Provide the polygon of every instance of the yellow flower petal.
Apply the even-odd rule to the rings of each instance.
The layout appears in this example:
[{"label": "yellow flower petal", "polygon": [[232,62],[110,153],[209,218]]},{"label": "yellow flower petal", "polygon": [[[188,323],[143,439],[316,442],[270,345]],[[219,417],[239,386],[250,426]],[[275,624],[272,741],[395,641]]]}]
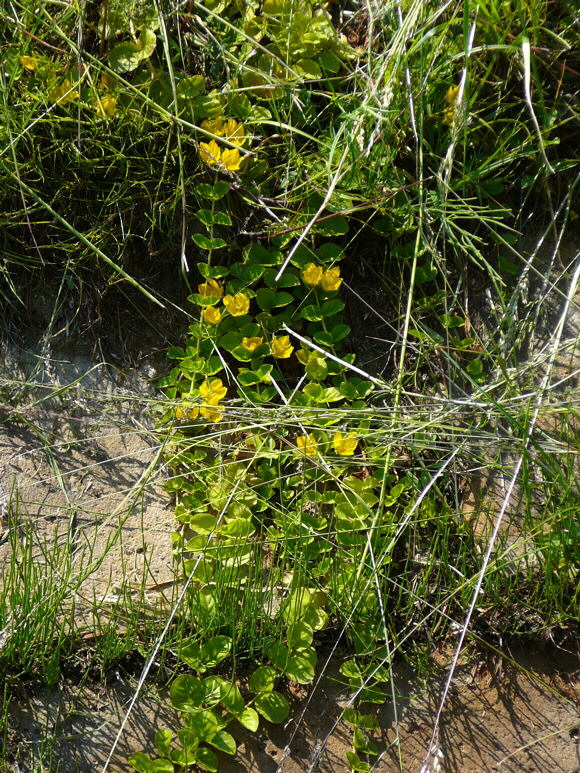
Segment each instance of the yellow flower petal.
[{"label": "yellow flower petal", "polygon": [[108,119],[114,116],[116,112],[117,98],[109,96],[94,99],[93,105],[99,117],[103,119]]},{"label": "yellow flower petal", "polygon": [[198,293],[204,297],[212,297],[221,298],[223,294],[223,289],[216,280],[212,279],[208,279],[205,283],[198,285]]},{"label": "yellow flower petal", "polygon": [[200,385],[199,391],[201,396],[207,404],[215,406],[219,403],[219,401],[225,397],[227,392],[227,387],[225,387],[220,379],[213,379],[212,381],[207,380]]},{"label": "yellow flower petal", "polygon": [[340,277],[340,270],[338,266],[325,271],[321,279],[320,284],[325,292],[330,292],[338,290],[343,281]]},{"label": "yellow flower petal", "polygon": [[218,116],[217,117],[209,119],[204,120],[201,124],[201,128],[208,132],[217,136],[223,136],[223,124],[224,122],[222,117]]},{"label": "yellow flower petal", "polygon": [[218,325],[221,320],[222,315],[220,310],[213,306],[205,307],[202,313],[203,320],[207,323],[213,325]]},{"label": "yellow flower petal", "polygon": [[249,298],[243,293],[239,293],[234,296],[228,295],[225,296],[223,302],[228,312],[233,316],[241,316],[247,314],[249,310]]},{"label": "yellow flower petal", "polygon": [[315,286],[319,285],[324,273],[322,267],[318,266],[313,263],[309,263],[302,272],[302,276],[303,280],[306,284],[311,286]]},{"label": "yellow flower petal", "polygon": [[311,433],[305,436],[299,436],[296,441],[297,449],[307,456],[312,457],[316,455],[318,450],[317,447],[317,443],[315,438]]},{"label": "yellow flower petal", "polygon": [[199,412],[199,408],[197,406],[184,402],[176,408],[175,415],[178,420],[195,420],[198,416]]},{"label": "yellow flower petal", "polygon": [[76,100],[78,97],[78,91],[77,87],[72,85],[71,81],[67,77],[61,84],[50,91],[48,96],[51,101],[58,104],[65,104],[70,101]]},{"label": "yellow flower petal", "polygon": [[20,62],[23,67],[29,71],[33,71],[37,68],[39,61],[36,57],[30,56],[25,55],[20,57]]},{"label": "yellow flower petal", "polygon": [[333,445],[336,453],[342,456],[350,456],[354,454],[358,444],[358,440],[354,434],[343,435],[341,432],[336,432],[333,438]]},{"label": "yellow flower petal", "polygon": [[455,106],[457,102],[458,97],[460,88],[459,86],[451,86],[448,90],[445,97],[446,102],[451,106]]},{"label": "yellow flower petal", "polygon": [[452,125],[457,105],[457,101],[459,94],[460,86],[451,86],[448,90],[445,96],[445,100],[448,106],[443,113],[443,119],[446,124]]},{"label": "yellow flower petal", "polygon": [[224,122],[222,133],[224,137],[235,145],[242,146],[246,139],[243,125],[231,118]]},{"label": "yellow flower petal", "polygon": [[202,161],[210,165],[214,165],[220,162],[221,153],[220,149],[215,140],[213,140],[208,143],[201,142],[199,146],[199,151]]},{"label": "yellow flower petal", "polygon": [[290,343],[289,336],[279,336],[273,338],[271,344],[271,350],[274,357],[278,359],[284,359],[289,358],[294,350],[294,348]]},{"label": "yellow flower petal", "polygon": [[247,351],[251,352],[255,351],[258,347],[262,345],[264,339],[260,337],[244,337],[242,341],[242,345]]},{"label": "yellow flower petal", "polygon": [[212,404],[202,405],[200,408],[200,415],[205,418],[212,422],[219,422],[223,418],[224,412],[223,408]]},{"label": "yellow flower petal", "polygon": [[236,171],[240,169],[242,159],[239,151],[236,147],[235,149],[227,149],[222,152],[220,161],[222,165],[226,170],[231,171]]}]

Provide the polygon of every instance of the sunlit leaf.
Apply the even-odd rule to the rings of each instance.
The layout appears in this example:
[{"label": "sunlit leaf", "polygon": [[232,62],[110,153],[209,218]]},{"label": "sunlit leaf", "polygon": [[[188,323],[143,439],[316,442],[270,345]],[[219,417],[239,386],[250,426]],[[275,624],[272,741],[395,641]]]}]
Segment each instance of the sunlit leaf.
[{"label": "sunlit leaf", "polygon": [[213,737],[210,742],[212,746],[225,753],[231,755],[235,755],[237,749],[235,740],[230,734],[223,730],[219,730]]},{"label": "sunlit leaf", "polygon": [[289,711],[289,705],[287,699],[280,692],[272,691],[273,692],[263,693],[257,697],[254,705],[257,711],[266,719],[271,722],[280,723],[284,721],[288,715]]},{"label": "sunlit leaf", "polygon": [[211,771],[211,773],[216,773],[218,769],[218,759],[214,752],[206,747],[199,747],[195,754],[195,763],[205,770]]},{"label": "sunlit leaf", "polygon": [[201,681],[193,675],[187,674],[177,677],[172,684],[170,690],[170,698],[173,705],[176,709],[187,712],[192,712],[196,711],[202,706],[205,695],[204,687]]},{"label": "sunlit leaf", "polygon": [[249,707],[245,707],[243,711],[236,715],[236,717],[238,720],[244,727],[252,732],[254,732],[258,729],[259,725],[259,717],[257,713],[253,708]]}]

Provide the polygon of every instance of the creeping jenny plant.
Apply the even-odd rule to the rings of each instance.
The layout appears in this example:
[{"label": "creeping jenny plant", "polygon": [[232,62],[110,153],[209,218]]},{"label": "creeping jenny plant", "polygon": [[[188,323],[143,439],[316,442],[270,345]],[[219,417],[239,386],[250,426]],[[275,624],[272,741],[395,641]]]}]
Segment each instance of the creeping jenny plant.
[{"label": "creeping jenny plant", "polygon": [[[338,594],[343,609],[366,620],[358,642],[363,652],[381,626],[375,589],[366,589],[362,607],[355,599],[365,583],[359,572],[368,548],[368,529],[378,549],[393,535],[393,520],[389,512],[378,521],[375,514],[386,504],[392,508],[407,487],[386,474],[381,455],[364,460],[366,427],[363,407],[374,386],[348,371],[354,357],[342,350],[350,331],[342,316],[340,246],[326,243],[296,250],[279,283],[275,277],[285,255],[273,239],[270,248],[255,242],[247,245],[237,259],[215,264],[215,224],[223,219],[216,205],[229,192],[231,183],[221,179],[199,186],[212,203],[212,219],[207,219],[208,261],[197,264],[201,279],[189,299],[198,314],[183,348],[170,351],[177,364],[161,383],[173,405],[164,416],[174,427],[172,464],[174,473],[167,485],[176,497],[178,528],[174,535],[174,548],[196,597],[195,614],[206,627],[223,630],[221,611],[227,605],[240,621],[251,603],[277,634],[259,656],[261,663],[249,678],[249,691],[241,691],[235,680],[206,674],[244,645],[244,629],[185,646],[179,658],[197,673],[180,675],[171,686],[171,701],[183,716],[184,730],[158,735],[159,765],[192,765],[215,771],[218,763],[212,748],[234,754],[236,743],[226,728],[236,722],[251,730],[257,729],[260,716],[278,723],[286,718],[290,705],[278,687],[281,676],[303,685],[313,681],[317,658],[314,640],[316,632],[328,625],[328,600]],[[285,413],[266,429],[262,420],[274,410]],[[132,758],[136,769],[148,770],[144,755]],[[381,701],[384,694],[372,684],[365,693]],[[351,766],[362,744],[358,724]],[[212,423],[219,424],[217,433],[207,434]]]}]

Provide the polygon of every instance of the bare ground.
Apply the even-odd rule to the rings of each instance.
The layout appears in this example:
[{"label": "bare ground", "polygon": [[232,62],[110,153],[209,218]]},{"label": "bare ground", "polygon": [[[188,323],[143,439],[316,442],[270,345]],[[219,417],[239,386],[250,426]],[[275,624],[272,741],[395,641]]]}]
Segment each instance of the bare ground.
[{"label": "bare ground", "polygon": [[[580,770],[578,739],[580,688],[580,662],[572,653],[548,645],[513,649],[510,660],[496,662],[495,667],[462,665],[456,673],[450,695],[441,718],[438,740],[440,771],[451,773],[481,773],[494,770],[503,773],[575,773]],[[42,758],[47,770],[74,773],[103,770],[134,691],[134,684],[120,674],[110,686],[62,684],[57,690],[42,690],[15,698],[10,710],[10,740],[14,761],[12,771],[39,771]],[[264,723],[256,734],[230,727],[239,745],[236,759],[222,756],[220,770],[224,773],[301,773],[305,771],[336,773],[349,771],[344,755],[351,747],[352,730],[340,718],[350,696],[340,683],[336,662],[327,671],[308,702],[304,715],[304,701],[294,702],[293,718],[283,727]],[[388,701],[378,714],[382,731],[376,740],[381,756],[369,759],[377,773],[396,771],[419,773],[429,747],[442,684],[449,655],[438,655],[443,674],[421,686],[410,671],[400,666],[395,681],[396,701]],[[113,754],[109,770],[119,773],[128,769],[127,758],[133,751],[153,752],[151,740],[156,729],[179,727],[175,714],[159,695],[148,689],[136,703]]]}]

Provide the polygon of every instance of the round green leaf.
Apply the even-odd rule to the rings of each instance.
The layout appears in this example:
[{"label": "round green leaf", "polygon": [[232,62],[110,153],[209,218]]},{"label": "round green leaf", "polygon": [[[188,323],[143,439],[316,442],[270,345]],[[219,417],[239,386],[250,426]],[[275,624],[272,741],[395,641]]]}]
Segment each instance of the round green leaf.
[{"label": "round green leaf", "polygon": [[261,379],[257,374],[247,369],[239,370],[238,377],[239,383],[243,386],[249,386],[254,385],[260,383]]},{"label": "round green leaf", "polygon": [[183,728],[177,732],[179,742],[184,749],[190,752],[196,750],[199,744],[199,737],[195,731],[189,728]]},{"label": "round green leaf", "polygon": [[176,678],[172,684],[170,690],[170,698],[173,705],[176,709],[186,712],[193,712],[198,711],[203,704],[205,696],[205,690],[201,681],[193,675],[187,674]]},{"label": "round green leaf", "polygon": [[190,715],[188,719],[188,728],[194,732],[201,741],[210,741],[221,727],[218,718],[212,710],[207,709]]},{"label": "round green leaf", "polygon": [[150,769],[151,773],[174,773],[174,766],[169,759],[158,759],[152,760]]},{"label": "round green leaf", "polygon": [[169,755],[171,748],[171,744],[173,737],[173,732],[168,729],[156,731],[154,738],[154,743],[157,750],[160,754],[165,755]]},{"label": "round green leaf", "polygon": [[321,320],[323,316],[321,308],[317,305],[307,305],[300,310],[300,316],[305,319],[309,321],[317,321]]},{"label": "round green leaf", "polygon": [[338,214],[326,220],[316,223],[315,228],[316,232],[329,236],[345,235],[349,229],[349,224],[347,219],[343,216]]},{"label": "round green leaf", "polygon": [[361,760],[356,753],[350,751],[346,753],[347,760],[350,768],[354,773],[368,773],[371,769],[369,764]]},{"label": "round green leaf", "polygon": [[243,518],[234,518],[219,529],[219,533],[221,536],[241,538],[240,537],[249,538],[255,531],[255,527],[250,520]]},{"label": "round green leaf", "polygon": [[274,691],[260,694],[256,699],[254,704],[257,711],[269,721],[275,723],[280,723],[284,721],[288,715],[289,711],[289,705],[287,699],[279,692]]},{"label": "round green leaf", "polygon": [[195,214],[198,220],[208,227],[215,225],[220,225],[231,226],[232,222],[230,216],[225,213],[212,211],[207,209],[199,209]]},{"label": "round green leaf", "polygon": [[137,752],[129,757],[129,762],[138,773],[174,773],[174,766],[169,759],[160,759],[152,760],[146,755],[140,752]]},{"label": "round green leaf", "polygon": [[186,101],[194,98],[200,95],[205,90],[205,78],[201,75],[195,75],[190,77],[184,78],[178,81],[176,88],[177,99]]},{"label": "round green leaf", "polygon": [[276,642],[267,649],[267,655],[275,666],[281,670],[285,670],[287,664],[290,656],[290,653],[287,647],[283,643]]},{"label": "round green leaf", "polygon": [[193,765],[195,762],[196,749],[188,747],[181,749],[173,749],[171,752],[171,761],[181,768],[184,768]]},{"label": "round green leaf", "polygon": [[245,707],[243,711],[236,715],[237,719],[240,723],[244,727],[252,732],[256,732],[259,726],[259,717],[257,713],[253,708],[249,707]]},{"label": "round green leaf", "polygon": [[345,305],[343,301],[337,298],[333,298],[325,301],[322,306],[320,311],[323,316],[333,316],[343,310]]},{"label": "round green leaf", "polygon": [[221,680],[221,689],[220,698],[221,702],[225,708],[236,716],[244,710],[244,700],[238,687],[233,683],[225,680]]},{"label": "round green leaf", "polygon": [[316,60],[325,70],[335,75],[340,69],[341,65],[341,61],[332,51],[326,50],[317,55]]},{"label": "round green leaf", "polygon": [[195,754],[195,763],[205,770],[211,771],[212,773],[216,773],[218,769],[218,760],[216,755],[208,747],[199,747]]},{"label": "round green leaf", "polygon": [[378,750],[375,744],[370,741],[362,729],[357,726],[354,731],[353,746],[355,750],[360,753],[376,755],[378,754]]},{"label": "round green leaf", "polygon": [[482,375],[484,368],[482,360],[478,358],[479,359],[472,360],[467,366],[466,370],[471,376],[476,378]]},{"label": "round green leaf", "polygon": [[135,770],[139,773],[148,773],[151,768],[151,761],[148,756],[141,752],[137,752],[129,757],[129,762]]},{"label": "round green leaf", "polygon": [[332,349],[333,347],[333,339],[331,333],[330,333],[323,330],[315,332],[313,337],[316,343],[324,347]]},{"label": "round green leaf", "polygon": [[315,673],[316,654],[314,650],[308,647],[298,650],[291,655],[284,670],[287,677],[292,681],[301,684],[308,684],[313,681]]},{"label": "round green leaf", "polygon": [[212,746],[225,753],[231,755],[235,755],[237,748],[234,738],[230,734],[223,730],[216,733],[210,742]]},{"label": "round green leaf", "polygon": [[366,702],[380,704],[384,703],[386,699],[385,693],[379,687],[370,686],[362,689],[358,696],[359,700],[362,702]]},{"label": "round green leaf", "polygon": [[288,628],[287,637],[289,647],[293,649],[304,646],[308,646],[312,643],[313,637],[313,629],[306,623],[301,621]]},{"label": "round green leaf", "polygon": [[227,246],[227,242],[222,239],[216,237],[212,238],[206,237],[205,235],[197,233],[192,235],[192,239],[199,248],[207,250],[219,249],[223,248]]},{"label": "round green leaf", "polygon": [[334,327],[331,332],[332,342],[336,343],[345,338],[350,334],[351,330],[347,325],[343,324],[339,324]]},{"label": "round green leaf", "polygon": [[191,516],[188,521],[192,529],[197,532],[203,534],[208,534],[214,531],[217,522],[217,518],[215,515],[208,513],[198,513]]},{"label": "round green leaf", "polygon": [[150,58],[154,51],[155,50],[157,38],[154,32],[150,29],[143,29],[137,44],[141,53],[141,59]]},{"label": "round green leaf", "polygon": [[322,76],[322,72],[318,63],[313,60],[307,59],[299,59],[292,67],[303,77],[309,79],[318,79]]},{"label": "round green leaf", "polygon": [[261,287],[256,293],[257,302],[259,306],[263,311],[267,311],[275,307],[276,303],[276,292],[268,288]]},{"label": "round green leaf", "polygon": [[114,72],[121,73],[129,72],[135,70],[142,60],[142,50],[136,43],[127,41],[119,43],[110,50],[108,57],[110,67]]},{"label": "round green leaf", "polygon": [[271,692],[274,688],[275,681],[278,675],[276,669],[269,666],[261,666],[254,671],[250,678],[249,686],[252,692],[259,693]]},{"label": "round green leaf", "polygon": [[240,263],[231,265],[230,270],[231,274],[249,284],[254,282],[264,273],[264,267],[256,264],[238,264]]},{"label": "round green leaf", "polygon": [[203,644],[201,648],[201,654],[206,668],[213,668],[227,657],[231,649],[232,643],[232,638],[223,635],[214,637]]},{"label": "round green leaf", "polygon": [[[230,189],[230,183],[223,181],[217,181],[212,184],[202,183],[198,184],[195,188],[197,194],[203,199],[219,200],[225,195],[227,194]],[[193,76],[196,77],[201,77],[203,82],[203,76]]]}]

